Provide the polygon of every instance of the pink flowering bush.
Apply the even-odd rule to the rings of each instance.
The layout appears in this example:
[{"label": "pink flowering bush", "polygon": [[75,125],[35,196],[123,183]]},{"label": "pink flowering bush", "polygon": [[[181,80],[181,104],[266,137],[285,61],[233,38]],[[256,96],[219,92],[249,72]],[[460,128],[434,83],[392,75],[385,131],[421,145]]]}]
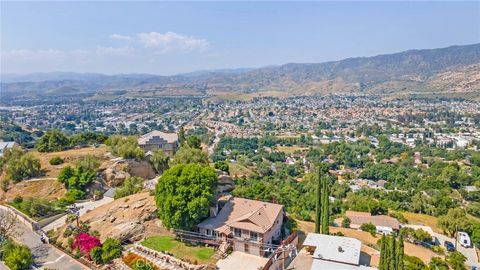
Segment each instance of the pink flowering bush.
[{"label": "pink flowering bush", "polygon": [[90,259],[90,252],[94,247],[98,247],[101,246],[100,240],[97,238],[86,233],[81,233],[77,235],[72,244],[72,250],[76,250],[78,246],[78,248],[80,252],[83,256],[85,256]]}]

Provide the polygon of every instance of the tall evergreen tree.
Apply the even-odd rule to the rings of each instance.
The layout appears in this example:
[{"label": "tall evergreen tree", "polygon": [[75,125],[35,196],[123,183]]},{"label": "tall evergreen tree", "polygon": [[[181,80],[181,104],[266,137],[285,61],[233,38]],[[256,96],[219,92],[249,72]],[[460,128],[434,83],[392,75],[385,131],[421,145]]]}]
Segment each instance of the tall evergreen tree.
[{"label": "tall evergreen tree", "polygon": [[404,270],[404,248],[403,237],[401,234],[398,240],[396,251],[397,252],[396,259],[396,263],[397,265],[396,270]]},{"label": "tall evergreen tree", "polygon": [[321,186],[322,182],[321,177],[321,168],[319,168],[318,171],[317,183],[316,194],[316,204],[315,213],[316,211],[315,220],[315,233],[320,233],[321,213]]},{"label": "tall evergreen tree", "polygon": [[386,270],[388,269],[384,266],[387,264],[386,261],[386,251],[387,239],[384,233],[382,236],[380,244],[380,258],[378,270]]},{"label": "tall evergreen tree", "polygon": [[394,235],[392,235],[391,238],[389,249],[389,270],[396,270],[397,265],[396,262],[396,255],[397,257],[396,248],[396,239]]},{"label": "tall evergreen tree", "polygon": [[323,181],[323,187],[322,192],[321,192],[323,196],[322,201],[322,220],[321,218],[322,226],[322,233],[325,234],[329,234],[329,195],[328,178],[324,176]]}]

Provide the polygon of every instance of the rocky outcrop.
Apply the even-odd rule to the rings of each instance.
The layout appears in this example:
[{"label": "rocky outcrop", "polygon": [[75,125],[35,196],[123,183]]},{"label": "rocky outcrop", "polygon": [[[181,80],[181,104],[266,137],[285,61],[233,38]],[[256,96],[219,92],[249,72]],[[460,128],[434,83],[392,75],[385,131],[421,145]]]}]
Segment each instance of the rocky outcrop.
[{"label": "rocky outcrop", "polygon": [[117,161],[110,165],[105,168],[101,174],[105,182],[108,186],[115,187],[121,185],[125,179],[131,176],[135,176],[140,177],[146,179],[150,179],[155,177],[155,172],[152,167],[148,162],[144,161],[126,160],[122,159]]},{"label": "rocky outcrop", "polygon": [[150,179],[155,177],[155,172],[151,165],[146,161],[141,161],[129,160],[128,163],[128,171],[132,176],[136,176],[141,177],[145,179]]},{"label": "rocky outcrop", "polygon": [[217,191],[216,189],[217,194],[221,194],[232,191],[235,187],[235,185],[233,181],[229,175],[220,175],[218,178]]},{"label": "rocky outcrop", "polygon": [[[121,241],[137,241],[143,238],[147,227],[147,223],[153,223],[153,219],[158,218],[157,210],[154,198],[148,193],[139,193],[115,200],[88,212],[80,217],[80,220],[90,225],[91,231],[98,231],[102,242],[109,237],[117,239]],[[60,238],[63,232],[60,231]]]}]

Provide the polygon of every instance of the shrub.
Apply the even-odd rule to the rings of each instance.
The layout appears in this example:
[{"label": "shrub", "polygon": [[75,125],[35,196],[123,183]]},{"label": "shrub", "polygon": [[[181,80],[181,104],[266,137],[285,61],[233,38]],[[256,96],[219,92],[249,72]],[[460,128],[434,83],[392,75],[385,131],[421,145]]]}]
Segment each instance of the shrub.
[{"label": "shrub", "polygon": [[371,223],[365,223],[361,225],[360,228],[363,231],[370,232],[371,235],[374,236],[376,235],[376,229],[375,225],[374,225]]},{"label": "shrub", "polygon": [[107,238],[103,244],[102,247],[102,255],[101,255],[103,263],[108,263],[112,261],[114,259],[121,257],[122,254],[121,249],[121,244],[119,240],[111,238]]},{"label": "shrub", "polygon": [[121,198],[127,196],[138,193],[138,192],[142,191],[143,187],[143,183],[144,181],[142,178],[138,177],[128,177],[121,186],[116,189],[114,196],[115,199]]},{"label": "shrub", "polygon": [[224,161],[216,161],[214,165],[216,169],[218,169],[227,173],[229,173],[229,168],[228,164]]},{"label": "shrub", "polygon": [[57,156],[56,156],[52,158],[51,158],[49,162],[52,165],[59,165],[63,163],[64,161],[61,157]]},{"label": "shrub", "polygon": [[9,245],[3,256],[5,263],[10,269],[15,270],[25,270],[30,269],[33,261],[33,258],[30,250],[28,247],[21,245]]},{"label": "shrub", "polygon": [[95,247],[90,250],[90,256],[93,262],[97,264],[101,264],[103,263],[102,256],[102,248],[98,247]]},{"label": "shrub", "polygon": [[346,217],[344,217],[342,221],[342,227],[347,228],[349,228],[351,223],[351,222],[350,218]]},{"label": "shrub", "polygon": [[76,236],[76,237],[72,244],[72,249],[77,250],[79,251],[81,255],[87,256],[89,259],[90,255],[90,252],[93,248],[101,246],[100,240],[97,238],[86,233],[81,233]]}]

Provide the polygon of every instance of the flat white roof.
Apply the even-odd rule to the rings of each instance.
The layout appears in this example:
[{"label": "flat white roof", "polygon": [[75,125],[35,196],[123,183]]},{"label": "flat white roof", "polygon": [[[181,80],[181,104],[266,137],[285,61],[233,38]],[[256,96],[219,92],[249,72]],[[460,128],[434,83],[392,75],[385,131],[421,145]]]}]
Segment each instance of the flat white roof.
[{"label": "flat white roof", "polygon": [[[316,248],[313,257],[316,262],[315,258],[349,264],[355,265],[359,265],[360,260],[361,242],[354,238],[319,234],[309,233],[303,243],[304,246],[315,246]],[[329,269],[328,267],[323,269]]]},{"label": "flat white roof", "polygon": [[332,270],[377,270],[377,268],[369,267],[368,266],[354,265],[340,263],[329,261],[322,260],[318,259],[313,259],[311,270],[327,270],[325,269]]}]

